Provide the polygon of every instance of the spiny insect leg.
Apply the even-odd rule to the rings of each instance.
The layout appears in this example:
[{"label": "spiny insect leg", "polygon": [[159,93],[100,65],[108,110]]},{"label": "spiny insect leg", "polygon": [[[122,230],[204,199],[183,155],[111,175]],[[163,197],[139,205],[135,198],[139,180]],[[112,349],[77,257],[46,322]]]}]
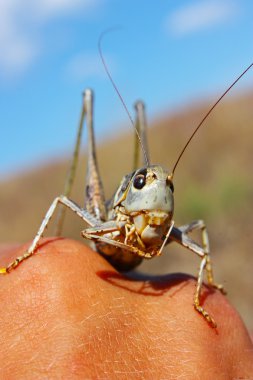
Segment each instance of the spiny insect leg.
[{"label": "spiny insect leg", "polygon": [[[99,172],[96,154],[96,148],[93,124],[93,93],[91,89],[86,89],[83,94],[83,98],[82,107],[78,130],[72,159],[70,168],[66,178],[63,195],[68,198],[70,196],[76,172],[81,142],[82,133],[84,121],[86,119],[87,130],[88,134],[88,153],[87,151],[88,162],[86,186],[86,192],[85,209],[91,214],[102,220],[106,220],[106,211],[104,193],[102,183]],[[61,233],[65,216],[66,208],[60,206],[59,209],[56,224],[56,234],[58,237]]]},{"label": "spiny insect leg", "polygon": [[216,284],[214,281],[212,266],[210,254],[210,251],[209,240],[206,226],[203,220],[198,220],[197,223],[197,229],[201,229],[202,237],[202,242],[206,255],[206,263],[205,267],[208,284],[213,287],[219,290],[224,294],[226,294],[226,292],[221,284]]},{"label": "spiny insect leg", "polygon": [[103,236],[103,233],[106,233],[115,231],[119,231],[123,226],[124,222],[121,222],[122,225],[120,225],[120,222],[115,222],[115,228],[113,229],[114,228],[107,229],[107,222],[105,222],[105,228],[103,228],[103,224],[102,223],[99,227],[98,231],[96,231],[97,228],[92,229],[92,228],[82,231],[82,235],[86,238],[93,241],[98,242],[106,243],[112,246],[120,248],[124,250],[126,250],[140,257],[144,257],[148,259],[153,257],[150,254],[143,251],[134,246],[114,239],[107,236]]},{"label": "spiny insect leg", "polygon": [[[149,154],[147,136],[147,126],[145,108],[145,104],[141,101],[137,101],[134,106],[136,112],[135,123],[135,131],[138,133],[135,133],[134,153],[133,170],[134,171],[139,167],[147,165],[147,162],[149,162]],[[141,140],[141,145],[140,143]]]},{"label": "spiny insect leg", "polygon": [[[72,158],[70,166],[66,177],[64,186],[63,195],[67,197],[67,198],[70,197],[73,186],[74,181],[76,174],[77,167],[80,149],[81,141],[82,134],[84,121],[86,114],[85,102],[84,99],[83,99],[80,119],[78,129],[77,135],[76,139]],[[56,217],[56,223],[55,234],[56,236],[60,236],[62,232],[65,217],[66,209],[63,205],[60,205],[58,209],[58,213]]]},{"label": "spiny insect leg", "polygon": [[194,306],[197,311],[201,314],[203,315],[203,316],[207,321],[213,328],[216,328],[217,326],[216,322],[214,320],[205,309],[201,306],[200,305],[200,301],[201,289],[203,281],[203,272],[205,268],[206,264],[206,256],[204,256],[201,262],[197,280],[197,284],[195,293],[194,298]]},{"label": "spiny insect leg", "polygon": [[[197,254],[201,258],[201,262],[199,271],[197,281],[196,291],[194,297],[194,306],[197,311],[203,316],[212,327],[216,327],[216,324],[212,317],[209,314],[200,304],[201,289],[203,281],[203,271],[206,270],[208,284],[224,292],[222,285],[215,285],[213,278],[213,274],[210,256],[210,252],[208,235],[205,223],[201,220],[197,220],[189,224],[179,227],[173,227],[170,235],[170,239],[175,241]],[[187,234],[195,230],[201,230],[202,246],[201,246],[190,238]]]},{"label": "spiny insect leg", "polygon": [[[203,220],[197,220],[185,225],[173,229],[169,239],[175,240],[189,249],[196,253],[201,257],[206,256],[206,266],[205,266],[208,284],[213,287],[219,290],[224,294],[226,293],[222,285],[214,283],[212,266],[210,254],[210,250],[208,234],[206,226]],[[201,230],[201,234],[202,246],[200,246],[190,238],[187,234],[195,230]]]},{"label": "spiny insect leg", "polygon": [[82,209],[76,204],[65,196],[58,196],[53,202],[47,212],[32,243],[26,252],[22,255],[18,257],[6,267],[0,269],[0,274],[5,274],[16,268],[21,262],[27,259],[33,255],[39,243],[39,242],[43,235],[45,230],[47,227],[55,211],[57,206],[59,203],[65,206],[73,211],[87,223],[91,226],[94,226],[99,223],[94,217],[89,214],[86,210]]},{"label": "spiny insect leg", "polygon": [[105,199],[103,187],[98,165],[94,132],[93,121],[93,109],[94,97],[93,92],[88,88],[84,93],[84,105],[86,112],[86,122],[88,135],[87,158],[86,190],[85,204],[84,206],[87,211],[98,219],[104,221],[107,219],[107,213],[105,203]]}]

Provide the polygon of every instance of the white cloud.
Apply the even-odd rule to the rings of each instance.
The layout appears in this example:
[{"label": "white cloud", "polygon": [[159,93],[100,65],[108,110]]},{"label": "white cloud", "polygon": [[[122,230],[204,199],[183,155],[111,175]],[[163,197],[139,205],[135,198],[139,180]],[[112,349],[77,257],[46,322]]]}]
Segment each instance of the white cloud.
[{"label": "white cloud", "polygon": [[34,1],[35,9],[40,18],[41,16],[42,20],[43,18],[58,17],[65,14],[69,14],[69,12],[75,12],[79,10],[83,9],[87,10],[97,5],[97,0],[36,0],[36,4]]},{"label": "white cloud", "polygon": [[[90,77],[97,77],[101,78],[105,77],[105,72],[99,55],[97,51],[96,53],[82,53],[75,56],[70,60],[66,67],[66,72],[67,76],[74,80],[81,81],[86,79]],[[110,72],[115,72],[115,65],[116,67],[115,60],[110,56],[106,55],[104,58],[108,67]]]},{"label": "white cloud", "polygon": [[6,78],[15,76],[26,70],[41,52],[41,43],[43,31],[43,27],[57,18],[74,14],[78,14],[82,9],[83,15],[93,7],[98,5],[103,0],[0,0],[0,77]]},{"label": "white cloud", "polygon": [[179,9],[170,14],[167,19],[165,25],[168,32],[173,34],[179,36],[187,34],[212,27],[217,24],[221,24],[231,19],[236,13],[236,9],[235,2],[231,0],[205,0],[203,1],[199,1],[186,6]]},{"label": "white cloud", "polygon": [[0,51],[1,55],[0,60],[0,70],[1,76],[6,78],[16,76],[26,70],[29,65],[36,57],[38,53],[36,45],[32,41],[27,39],[23,36],[11,34],[13,35],[10,37],[3,43],[0,42]]}]

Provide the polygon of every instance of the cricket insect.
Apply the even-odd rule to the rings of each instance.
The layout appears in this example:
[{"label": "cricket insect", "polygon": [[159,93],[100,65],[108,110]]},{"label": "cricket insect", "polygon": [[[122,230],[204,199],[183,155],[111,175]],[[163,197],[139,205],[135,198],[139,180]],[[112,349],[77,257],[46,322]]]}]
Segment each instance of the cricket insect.
[{"label": "cricket insect", "polygon": [[[113,197],[109,202],[105,201],[102,183],[100,178],[97,161],[93,128],[93,92],[88,88],[84,93],[82,110],[72,166],[67,179],[64,195],[56,197],[47,212],[33,241],[27,251],[5,267],[0,269],[0,274],[8,274],[22,262],[34,254],[49,222],[56,210],[58,204],[62,204],[58,218],[58,232],[60,232],[65,210],[68,208],[78,215],[88,226],[82,232],[83,237],[93,242],[93,248],[105,258],[117,269],[121,271],[129,271],[139,265],[142,260],[161,255],[164,247],[167,243],[175,242],[179,244],[198,255],[201,261],[197,279],[197,284],[194,296],[194,307],[205,319],[211,327],[216,327],[216,323],[210,314],[201,306],[200,299],[204,271],[206,271],[207,281],[210,286],[218,289],[223,292],[223,287],[214,282],[211,262],[208,236],[205,223],[201,219],[176,228],[173,220],[174,202],[173,194],[174,190],[173,180],[176,168],[182,156],[195,134],[215,107],[226,94],[253,65],[253,63],[244,71],[222,95],[211,108],[195,129],[185,145],[171,171],[165,169],[158,165],[150,165],[146,137],[146,121],[144,104],[140,101],[135,104],[136,116],[134,123],[123,100],[108,70],[101,53],[100,38],[99,51],[106,71],[135,129],[136,135],[134,170],[123,178]],[[76,167],[84,119],[86,119],[88,134],[88,160],[86,192],[86,196],[84,208],[80,207],[69,198]],[[195,230],[201,230],[201,245],[194,241],[188,234]],[[141,153],[143,163],[143,167],[136,168]]]}]

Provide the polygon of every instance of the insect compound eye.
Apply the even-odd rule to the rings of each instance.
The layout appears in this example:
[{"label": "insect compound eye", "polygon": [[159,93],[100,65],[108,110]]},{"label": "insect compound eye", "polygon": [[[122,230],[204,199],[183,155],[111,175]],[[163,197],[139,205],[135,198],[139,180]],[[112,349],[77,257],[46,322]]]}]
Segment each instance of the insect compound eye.
[{"label": "insect compound eye", "polygon": [[134,179],[133,184],[135,188],[139,190],[143,188],[144,187],[146,183],[146,179],[145,175],[141,174],[138,174]]},{"label": "insect compound eye", "polygon": [[168,179],[167,180],[167,184],[169,187],[172,193],[174,193],[174,186],[172,181]]}]

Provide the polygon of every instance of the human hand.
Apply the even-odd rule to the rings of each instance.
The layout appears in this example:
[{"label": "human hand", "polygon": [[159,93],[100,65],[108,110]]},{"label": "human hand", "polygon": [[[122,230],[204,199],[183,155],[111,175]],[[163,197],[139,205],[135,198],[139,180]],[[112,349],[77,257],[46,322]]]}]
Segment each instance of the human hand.
[{"label": "human hand", "polygon": [[[7,379],[126,379],[208,379],[253,379],[253,346],[248,334],[239,316],[223,295],[204,286],[202,299],[205,307],[217,323],[218,329],[211,328],[201,315],[196,312],[192,304],[196,281],[189,276],[171,275],[152,281],[135,281],[118,274],[103,258],[80,243],[65,239],[58,238],[43,240],[35,255],[23,263],[9,274],[0,276],[0,297],[1,301],[0,316],[0,379]],[[1,266],[5,265],[25,251],[28,245],[11,248],[1,255]]]}]

